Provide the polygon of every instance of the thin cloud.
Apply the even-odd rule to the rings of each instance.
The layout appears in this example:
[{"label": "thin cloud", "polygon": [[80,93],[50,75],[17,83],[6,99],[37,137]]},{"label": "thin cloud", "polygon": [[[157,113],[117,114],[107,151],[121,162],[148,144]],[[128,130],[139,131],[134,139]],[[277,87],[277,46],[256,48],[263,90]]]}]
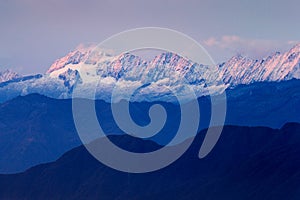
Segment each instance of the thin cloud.
[{"label": "thin cloud", "polygon": [[216,38],[212,37],[204,41],[204,43],[205,45],[210,47],[213,46],[218,46],[219,44],[219,42]]}]

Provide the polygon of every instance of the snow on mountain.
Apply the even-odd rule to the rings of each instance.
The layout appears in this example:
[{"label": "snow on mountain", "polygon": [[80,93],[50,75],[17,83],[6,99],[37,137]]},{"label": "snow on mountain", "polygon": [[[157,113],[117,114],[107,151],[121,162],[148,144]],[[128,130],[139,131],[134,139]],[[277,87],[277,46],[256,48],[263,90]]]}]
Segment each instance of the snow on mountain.
[{"label": "snow on mountain", "polygon": [[[87,65],[94,65],[94,69],[97,70],[96,74],[102,77],[112,77],[117,80],[121,79],[134,81],[138,80],[144,82],[156,82],[165,78],[168,78],[173,80],[181,76],[193,83],[203,83],[204,80],[200,79],[198,75],[205,76],[205,68],[209,69],[211,67],[198,64],[172,53],[163,53],[157,56],[152,61],[147,62],[136,56],[128,53],[114,57],[110,53],[108,57],[103,56],[103,52],[92,51],[91,48],[81,48],[70,53],[66,56],[56,61],[54,65],[53,64],[47,72],[53,75],[53,71],[57,76],[57,72],[61,72],[68,69],[77,69],[80,64],[84,64],[86,68],[91,68],[85,70],[92,70],[91,67],[87,67]],[[293,78],[300,79],[300,43],[290,50],[284,53],[277,52],[270,56],[261,60],[255,60],[239,55],[233,57],[228,61],[218,66],[218,81],[224,81],[222,82],[233,86],[241,84],[248,84],[253,82],[268,81],[277,81],[288,80]],[[74,60],[74,55],[83,55],[81,56]],[[215,74],[212,78],[216,81],[217,78]],[[85,63],[79,63],[85,59],[86,59]],[[57,69],[64,69],[61,71],[57,71]],[[95,53],[91,57],[91,52]],[[212,76],[210,72],[207,75]],[[207,76],[204,78],[209,79],[209,77]],[[61,62],[61,66],[57,64]]]},{"label": "snow on mountain", "polygon": [[[81,97],[94,97],[89,91],[94,91],[86,89],[97,85],[97,90],[99,91],[96,95],[97,98],[108,100],[112,91],[116,85],[119,89],[119,99],[124,98],[132,93],[128,92],[139,88],[139,91],[132,97],[134,101],[149,100],[147,101],[157,100],[174,101],[172,91],[182,96],[186,96],[188,87],[192,87],[198,96],[204,95],[212,91],[218,93],[224,91],[225,87],[218,79],[218,72],[213,70],[208,66],[201,65],[193,62],[173,53],[168,52],[158,55],[151,61],[146,61],[135,55],[128,53],[121,54],[116,56],[101,49],[94,48],[92,52],[88,48],[84,54],[80,51],[76,52],[74,51],[60,60],[57,60],[56,63],[63,63],[61,66],[55,65],[56,70],[52,69],[48,71],[48,75],[53,78],[57,78],[68,70],[75,70],[79,72],[81,83],[77,86],[82,92],[83,96],[79,95]],[[85,59],[80,62],[74,62],[72,55],[79,54],[84,55]],[[213,90],[209,87],[214,87]]]},{"label": "snow on mountain", "polygon": [[18,78],[21,76],[16,73],[10,70],[6,70],[1,72],[0,73],[0,83],[3,82],[5,82],[13,79]]},{"label": "snow on mountain", "polygon": [[73,64],[77,64],[87,59],[87,58],[90,54],[95,46],[91,45],[85,46],[81,44],[73,51],[72,51],[65,56],[61,58],[56,60],[51,66],[47,72],[47,74],[65,67],[66,65]]},{"label": "snow on mountain", "polygon": [[248,58],[240,56],[242,55],[235,56],[225,63],[220,66],[220,75],[224,83],[228,83],[233,86],[241,84],[247,84],[255,82],[268,81],[276,81],[289,80],[293,78],[300,79],[300,43],[290,50],[282,54],[277,52],[270,56],[264,59],[260,60],[255,60]]},{"label": "snow on mountain", "polygon": [[73,91],[73,89],[79,82],[79,84],[82,83],[79,73],[77,70],[73,70],[69,69],[68,70],[61,74],[60,74],[58,78],[62,80],[63,80],[64,84],[65,87],[68,88],[70,95]]},{"label": "snow on mountain", "polygon": [[[116,101],[126,97],[130,97],[132,101],[174,101],[174,92],[178,95],[188,99],[188,88],[192,88],[198,96],[223,92],[228,87],[234,87],[240,84],[249,84],[255,82],[289,80],[295,78],[300,80],[300,43],[288,51],[284,53],[276,53],[262,60],[255,60],[238,55],[233,57],[228,61],[215,67],[199,64],[173,53],[167,52],[160,54],[150,61],[146,61],[139,57],[130,53],[125,53],[120,55],[116,55],[110,50],[100,49],[93,45],[85,46],[80,46],[55,62],[44,75],[10,82],[9,84],[0,84],[0,101],[5,101],[13,96],[30,94],[31,93],[38,93],[55,98],[71,98],[73,90],[76,86],[76,96],[80,97],[95,98],[102,99],[110,102],[113,89],[118,87],[118,92]],[[9,92],[13,94],[5,94]]]}]

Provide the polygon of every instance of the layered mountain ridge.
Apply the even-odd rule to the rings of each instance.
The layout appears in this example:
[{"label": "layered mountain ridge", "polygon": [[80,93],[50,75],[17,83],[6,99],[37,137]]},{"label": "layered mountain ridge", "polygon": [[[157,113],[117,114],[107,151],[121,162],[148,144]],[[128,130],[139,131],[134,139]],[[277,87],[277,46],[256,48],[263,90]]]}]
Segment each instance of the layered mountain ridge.
[{"label": "layered mountain ridge", "polygon": [[[24,96],[18,97],[0,104],[0,173],[9,173],[20,172],[37,164],[54,161],[63,153],[81,144],[73,119],[72,103],[72,99],[56,99],[50,98],[37,94],[32,94]],[[247,85],[240,85],[233,89],[228,88],[226,91],[227,99],[227,109],[225,125],[254,126],[264,126],[278,129],[288,122],[296,122],[300,123],[300,116],[298,111],[300,110],[300,80],[294,80],[279,82],[273,82],[255,83]],[[167,144],[178,130],[178,126],[181,118],[180,111],[180,106],[172,103],[163,102],[159,102],[164,107],[167,113],[167,117],[166,124],[159,133],[150,139],[161,145]],[[111,110],[111,104],[100,100],[95,100],[95,106],[99,123],[104,132],[110,134],[125,134],[116,123]],[[130,109],[132,120],[137,124],[142,126],[150,123],[149,112],[150,107],[158,103],[156,102],[131,102]],[[211,105],[209,97],[200,97],[198,100],[200,111],[199,131],[209,127],[211,116]],[[186,132],[184,136],[177,139],[182,141],[193,136],[193,133]]]},{"label": "layered mountain ridge", "polygon": [[[198,159],[198,152],[204,137],[205,131],[199,133],[191,146],[180,159],[163,169],[151,173],[129,174],[112,169],[104,165],[91,156],[83,146],[78,147],[66,153],[55,162],[39,165],[19,174],[0,175],[0,199],[110,199],[194,199],[217,200],[222,199],[241,200],[251,200],[255,199],[278,200],[284,199],[291,200],[298,200],[300,195],[299,181],[300,175],[299,147],[300,143],[299,133],[300,125],[295,123],[289,123],[279,129],[272,129],[264,127],[251,127],[225,126],[223,133],[218,143],[209,156],[203,159]],[[122,147],[130,147],[132,151],[152,151],[160,146],[152,142],[126,136],[111,136],[110,140]],[[94,142],[101,145],[101,139]]]}]

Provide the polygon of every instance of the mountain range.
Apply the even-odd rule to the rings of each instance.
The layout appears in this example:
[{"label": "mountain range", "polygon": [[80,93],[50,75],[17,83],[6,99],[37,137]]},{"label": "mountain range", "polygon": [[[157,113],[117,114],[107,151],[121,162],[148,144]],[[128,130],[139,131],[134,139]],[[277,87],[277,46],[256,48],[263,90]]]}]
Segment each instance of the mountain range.
[{"label": "mountain range", "polygon": [[[217,65],[218,73],[212,74],[208,66],[200,65],[173,53],[163,53],[150,61],[145,61],[130,53],[114,56],[111,52],[97,49],[93,46],[81,46],[53,64],[46,73],[27,76],[21,76],[9,70],[1,73],[0,96],[0,126],[1,145],[0,150],[0,173],[12,173],[22,171],[37,164],[52,161],[56,159],[65,152],[81,144],[73,121],[71,96],[75,86],[82,87],[83,97],[89,96],[91,89],[97,80],[98,93],[96,105],[101,112],[97,113],[102,125],[108,134],[123,134],[113,119],[110,104],[111,90],[115,84],[124,85],[124,91],[128,92],[128,87],[144,85],[137,95],[131,98],[131,109],[133,118],[137,124],[142,125],[149,123],[148,111],[151,106],[158,102],[168,109],[168,121],[161,133],[150,139],[162,145],[167,144],[177,127],[175,122],[179,121],[179,106],[173,103],[172,94],[159,86],[164,85],[180,91],[183,76],[196,91],[201,113],[201,120],[199,124],[199,132],[209,126],[211,105],[209,96],[205,95],[208,88],[222,91],[226,90],[227,100],[227,111],[225,124],[230,125],[257,126],[266,126],[274,128],[279,128],[288,122],[300,122],[300,118],[298,113],[300,97],[300,80],[297,80],[299,73],[300,45],[297,45],[284,54],[277,53],[262,60],[253,60],[237,55],[225,63]],[[191,137],[190,132],[186,134],[181,140]],[[220,85],[208,85],[213,82]]]},{"label": "mountain range", "polygon": [[[82,97],[89,98],[93,97],[110,102],[112,90],[116,87],[120,88],[119,91],[119,97],[116,101],[128,96],[128,91],[139,88],[137,92],[131,97],[131,101],[165,101],[172,102],[176,101],[175,96],[171,93],[175,91],[179,95],[186,96],[184,92],[187,85],[193,89],[197,97],[222,93],[228,87],[235,87],[242,84],[249,84],[257,82],[276,82],[300,78],[300,43],[288,51],[284,53],[277,52],[270,56],[261,60],[255,60],[238,55],[233,57],[226,62],[213,66],[207,66],[200,63],[196,63],[175,53],[165,52],[157,56],[152,61],[146,61],[135,55],[130,53],[126,53],[119,55],[114,55],[112,51],[100,49],[93,45],[85,47],[81,45],[76,49],[65,56],[55,61],[46,73],[22,77],[11,75],[9,76],[0,74],[0,102],[3,102],[19,95],[25,95],[33,93],[37,93],[45,95],[49,97],[62,99],[67,98],[71,98],[75,86],[77,90],[77,97]],[[96,94],[92,93],[96,88]]]},{"label": "mountain range", "polygon": [[[300,191],[298,186],[300,162],[297,158],[299,151],[300,116],[298,112],[300,108],[300,43],[285,53],[276,53],[262,60],[255,60],[238,55],[223,63],[212,66],[201,65],[174,53],[164,52],[148,62],[131,53],[114,55],[112,51],[99,49],[94,46],[81,46],[60,59],[56,60],[46,73],[23,76],[8,70],[0,73],[0,173],[5,174],[0,176],[0,199],[80,199],[84,198],[121,199],[200,199],[287,199],[299,199]],[[180,108],[172,91],[184,97],[186,85],[194,90],[199,104],[201,117],[199,124],[198,134],[189,150],[176,162],[164,169],[146,174],[129,174],[116,171],[105,166],[94,159],[84,148],[76,131],[72,113],[72,98],[84,97],[84,101],[95,101],[96,113],[102,128],[113,142],[124,149],[136,152],[152,151],[166,145],[176,133],[180,120]],[[159,103],[165,108],[168,116],[165,126],[157,135],[144,140],[130,137],[121,130],[116,123],[112,114],[111,105],[118,104],[120,99],[127,97],[129,90],[137,89],[130,98],[130,114],[136,124],[144,126],[151,122],[148,113],[150,106]],[[198,152],[211,119],[211,95],[216,95],[226,91],[227,108],[225,126],[220,139],[211,153],[199,161]],[[111,94],[115,87],[119,88],[118,98],[112,101]],[[187,132],[179,142],[192,137],[192,133]],[[101,137],[93,142],[100,141]]]}]

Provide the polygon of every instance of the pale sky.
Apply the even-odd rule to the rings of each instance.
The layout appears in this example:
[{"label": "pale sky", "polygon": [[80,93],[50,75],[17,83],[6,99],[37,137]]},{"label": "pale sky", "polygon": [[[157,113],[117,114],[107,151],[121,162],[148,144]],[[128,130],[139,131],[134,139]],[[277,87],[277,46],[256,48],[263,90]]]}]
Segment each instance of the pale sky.
[{"label": "pale sky", "polygon": [[186,34],[193,38],[205,47],[216,62],[222,62],[237,53],[241,53],[247,56],[255,58],[261,58],[275,51],[283,51],[292,47],[296,42],[300,41],[299,0],[203,0],[153,0],[149,1],[137,0],[42,0],[0,0],[0,25],[1,29],[0,46],[0,70],[10,68],[24,74],[45,72],[56,59],[66,54],[81,43],[98,43],[112,35],[128,29],[149,26],[163,27],[177,30]]}]

